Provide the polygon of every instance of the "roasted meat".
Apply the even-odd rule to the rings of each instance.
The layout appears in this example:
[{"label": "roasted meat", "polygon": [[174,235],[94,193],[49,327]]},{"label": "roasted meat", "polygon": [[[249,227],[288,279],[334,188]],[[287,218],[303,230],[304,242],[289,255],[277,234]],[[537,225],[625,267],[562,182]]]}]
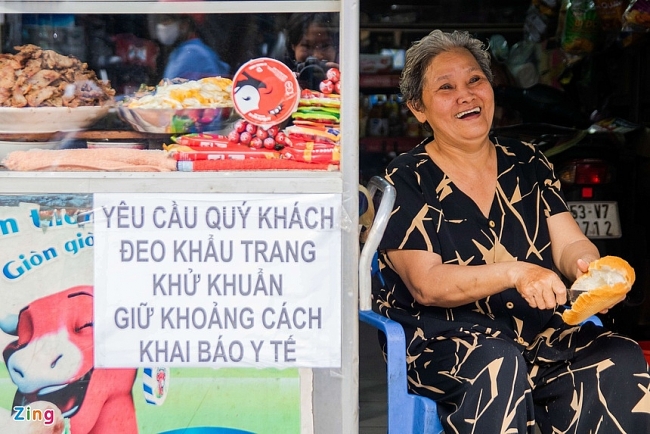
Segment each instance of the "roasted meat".
[{"label": "roasted meat", "polygon": [[0,106],[7,107],[37,107],[42,106],[57,107],[102,106],[112,104],[115,91],[108,82],[98,80],[94,71],[88,69],[88,65],[72,56],[65,56],[51,50],[44,50],[35,45],[29,44],[21,46],[16,46],[17,54],[0,54]]}]

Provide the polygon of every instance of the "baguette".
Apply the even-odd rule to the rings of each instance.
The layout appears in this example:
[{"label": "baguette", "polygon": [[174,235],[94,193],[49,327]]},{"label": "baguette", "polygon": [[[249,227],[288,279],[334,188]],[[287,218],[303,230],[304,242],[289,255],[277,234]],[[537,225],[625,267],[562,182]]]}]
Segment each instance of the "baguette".
[{"label": "baguette", "polygon": [[570,288],[574,290],[583,291],[572,304],[571,308],[563,312],[562,317],[565,322],[570,325],[576,325],[581,323],[591,316],[608,308],[620,301],[630,291],[635,279],[634,269],[623,259],[615,256],[606,256],[590,263],[588,272],[576,279]]}]

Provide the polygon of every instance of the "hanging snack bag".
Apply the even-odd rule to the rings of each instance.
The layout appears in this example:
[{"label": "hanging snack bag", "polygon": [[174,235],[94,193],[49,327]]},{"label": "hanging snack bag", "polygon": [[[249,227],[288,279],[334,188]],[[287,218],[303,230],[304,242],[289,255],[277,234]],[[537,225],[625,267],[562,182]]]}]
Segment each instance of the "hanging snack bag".
[{"label": "hanging snack bag", "polygon": [[590,0],[568,0],[566,3],[566,13],[561,42],[561,46],[564,51],[569,54],[581,55],[593,52],[599,35],[600,25],[594,2]]},{"label": "hanging snack bag", "polygon": [[622,30],[624,31],[639,32],[646,32],[650,30],[650,1],[646,0],[632,0],[627,7],[623,15],[623,23]]},{"label": "hanging snack bag", "polygon": [[557,26],[557,22],[560,8],[559,0],[533,0],[531,5],[527,10],[524,22],[524,39],[536,42],[540,42],[548,38],[550,32],[554,30]]},{"label": "hanging snack bag", "polygon": [[601,28],[605,31],[620,31],[622,27],[623,15],[627,2],[626,0],[594,0],[597,13],[601,23]]}]

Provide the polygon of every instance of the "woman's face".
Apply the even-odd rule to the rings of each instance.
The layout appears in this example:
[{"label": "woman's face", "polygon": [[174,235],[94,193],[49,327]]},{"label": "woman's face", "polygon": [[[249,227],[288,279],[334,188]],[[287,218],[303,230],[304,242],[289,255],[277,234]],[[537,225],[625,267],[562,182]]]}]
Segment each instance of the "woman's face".
[{"label": "woman's face", "polygon": [[296,62],[300,63],[305,61],[309,57],[315,57],[320,60],[324,60],[332,62],[336,61],[336,50],[329,33],[327,29],[317,24],[312,23],[307,30],[298,44],[292,46],[294,53]]},{"label": "woman's face", "polygon": [[494,110],[494,95],[493,88],[474,57],[468,50],[459,48],[451,51],[439,53],[430,63],[425,73],[422,98],[423,104],[422,111],[417,111],[409,104],[417,119],[421,122],[427,121],[432,128],[436,141],[442,141],[453,144],[465,140],[483,139],[487,137],[492,125]]}]

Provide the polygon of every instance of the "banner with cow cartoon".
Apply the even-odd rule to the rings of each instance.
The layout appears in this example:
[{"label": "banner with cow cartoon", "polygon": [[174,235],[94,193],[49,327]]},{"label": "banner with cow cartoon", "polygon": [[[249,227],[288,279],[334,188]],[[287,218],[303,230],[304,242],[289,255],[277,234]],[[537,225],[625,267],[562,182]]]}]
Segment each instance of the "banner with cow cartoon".
[{"label": "banner with cow cartoon", "polygon": [[[106,433],[134,434],[211,433],[301,433],[301,388],[305,387],[304,377],[309,375],[309,370],[234,368],[214,369],[215,365],[186,367],[155,363],[114,367],[99,366],[96,362],[95,348],[96,300],[102,294],[96,283],[97,269],[111,264],[95,263],[96,225],[93,195],[10,195],[0,196],[0,301],[0,347],[3,351],[3,362],[0,366],[0,434],[40,433],[73,434]],[[105,277],[107,272],[120,276],[120,268],[99,272]],[[130,274],[126,273],[122,282],[128,292]],[[109,353],[104,359],[111,365]]]}]

